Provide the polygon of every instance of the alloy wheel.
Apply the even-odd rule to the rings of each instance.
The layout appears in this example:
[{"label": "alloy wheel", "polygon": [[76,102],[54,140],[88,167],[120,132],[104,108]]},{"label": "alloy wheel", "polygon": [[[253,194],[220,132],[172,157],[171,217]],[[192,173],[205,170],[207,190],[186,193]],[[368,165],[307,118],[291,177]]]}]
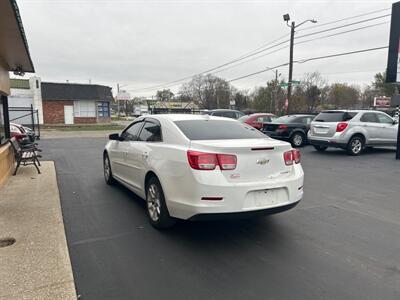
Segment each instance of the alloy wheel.
[{"label": "alloy wheel", "polygon": [[351,144],[351,148],[354,154],[357,154],[361,152],[362,148],[362,144],[361,140],[357,138],[358,139],[354,139]]},{"label": "alloy wheel", "polygon": [[295,136],[293,138],[293,144],[296,146],[301,146],[303,142],[303,137],[299,134],[295,134]]},{"label": "alloy wheel", "polygon": [[111,169],[109,160],[107,156],[105,156],[104,159],[104,176],[106,181],[109,181],[110,177],[110,175]]},{"label": "alloy wheel", "polygon": [[158,188],[156,184],[152,184],[148,186],[147,199],[147,205],[149,214],[151,219],[155,222],[159,220],[161,212],[161,205],[160,194]]}]

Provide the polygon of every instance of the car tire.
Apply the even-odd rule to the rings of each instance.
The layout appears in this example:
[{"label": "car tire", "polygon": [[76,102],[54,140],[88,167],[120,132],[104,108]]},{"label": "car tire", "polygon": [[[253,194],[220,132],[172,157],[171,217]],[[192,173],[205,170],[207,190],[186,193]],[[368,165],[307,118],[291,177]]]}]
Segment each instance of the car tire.
[{"label": "car tire", "polygon": [[299,132],[294,132],[296,133],[293,133],[290,139],[290,141],[292,145],[292,147],[296,148],[301,147],[304,145],[305,141],[305,135],[303,133]]},{"label": "car tire", "polygon": [[327,146],[313,145],[316,151],[317,150],[319,152],[321,152],[325,151],[328,147]]},{"label": "car tire", "polygon": [[114,185],[116,182],[114,178],[112,173],[110,160],[108,155],[106,152],[103,156],[103,166],[104,176],[105,180],[108,185]]},{"label": "car tire", "polygon": [[148,182],[146,186],[146,209],[149,220],[152,226],[158,229],[164,229],[172,227],[177,221],[169,215],[168,209],[166,205],[164,194],[159,180],[155,177],[151,177]]},{"label": "car tire", "polygon": [[360,154],[361,154],[364,149],[365,145],[364,139],[363,137],[359,135],[354,135],[349,141],[347,145],[347,153],[352,156],[356,156]]}]

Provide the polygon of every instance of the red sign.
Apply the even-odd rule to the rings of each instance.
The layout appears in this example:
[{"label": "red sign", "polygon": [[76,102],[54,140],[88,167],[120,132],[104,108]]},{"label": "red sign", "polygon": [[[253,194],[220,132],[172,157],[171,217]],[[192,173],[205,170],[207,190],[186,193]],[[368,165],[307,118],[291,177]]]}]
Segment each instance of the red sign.
[{"label": "red sign", "polygon": [[391,105],[391,99],[392,98],[383,96],[381,97],[375,97],[374,100],[374,107],[390,107]]}]

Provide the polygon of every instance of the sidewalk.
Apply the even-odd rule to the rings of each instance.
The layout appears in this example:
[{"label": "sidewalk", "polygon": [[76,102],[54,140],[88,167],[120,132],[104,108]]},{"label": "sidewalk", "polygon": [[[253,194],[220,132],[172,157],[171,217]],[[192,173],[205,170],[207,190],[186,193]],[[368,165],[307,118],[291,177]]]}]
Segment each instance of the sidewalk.
[{"label": "sidewalk", "polygon": [[54,164],[53,162],[42,162],[41,173],[39,176],[33,166],[19,168],[17,176],[12,176],[0,190],[0,239],[13,237],[16,241],[12,246],[0,247],[0,299],[76,299],[76,295],[71,265],[66,240]]}]

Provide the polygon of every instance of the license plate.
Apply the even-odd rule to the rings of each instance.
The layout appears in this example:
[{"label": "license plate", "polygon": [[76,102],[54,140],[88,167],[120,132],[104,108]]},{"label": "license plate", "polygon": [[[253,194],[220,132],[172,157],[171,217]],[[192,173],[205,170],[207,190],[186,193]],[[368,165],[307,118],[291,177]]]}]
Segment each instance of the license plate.
[{"label": "license plate", "polygon": [[325,128],[314,128],[315,133],[320,134],[324,134],[328,133],[329,129]]},{"label": "license plate", "polygon": [[272,205],[276,203],[276,192],[275,194],[274,190],[265,190],[263,191],[259,191],[254,194],[254,203],[256,207],[263,207]]}]

